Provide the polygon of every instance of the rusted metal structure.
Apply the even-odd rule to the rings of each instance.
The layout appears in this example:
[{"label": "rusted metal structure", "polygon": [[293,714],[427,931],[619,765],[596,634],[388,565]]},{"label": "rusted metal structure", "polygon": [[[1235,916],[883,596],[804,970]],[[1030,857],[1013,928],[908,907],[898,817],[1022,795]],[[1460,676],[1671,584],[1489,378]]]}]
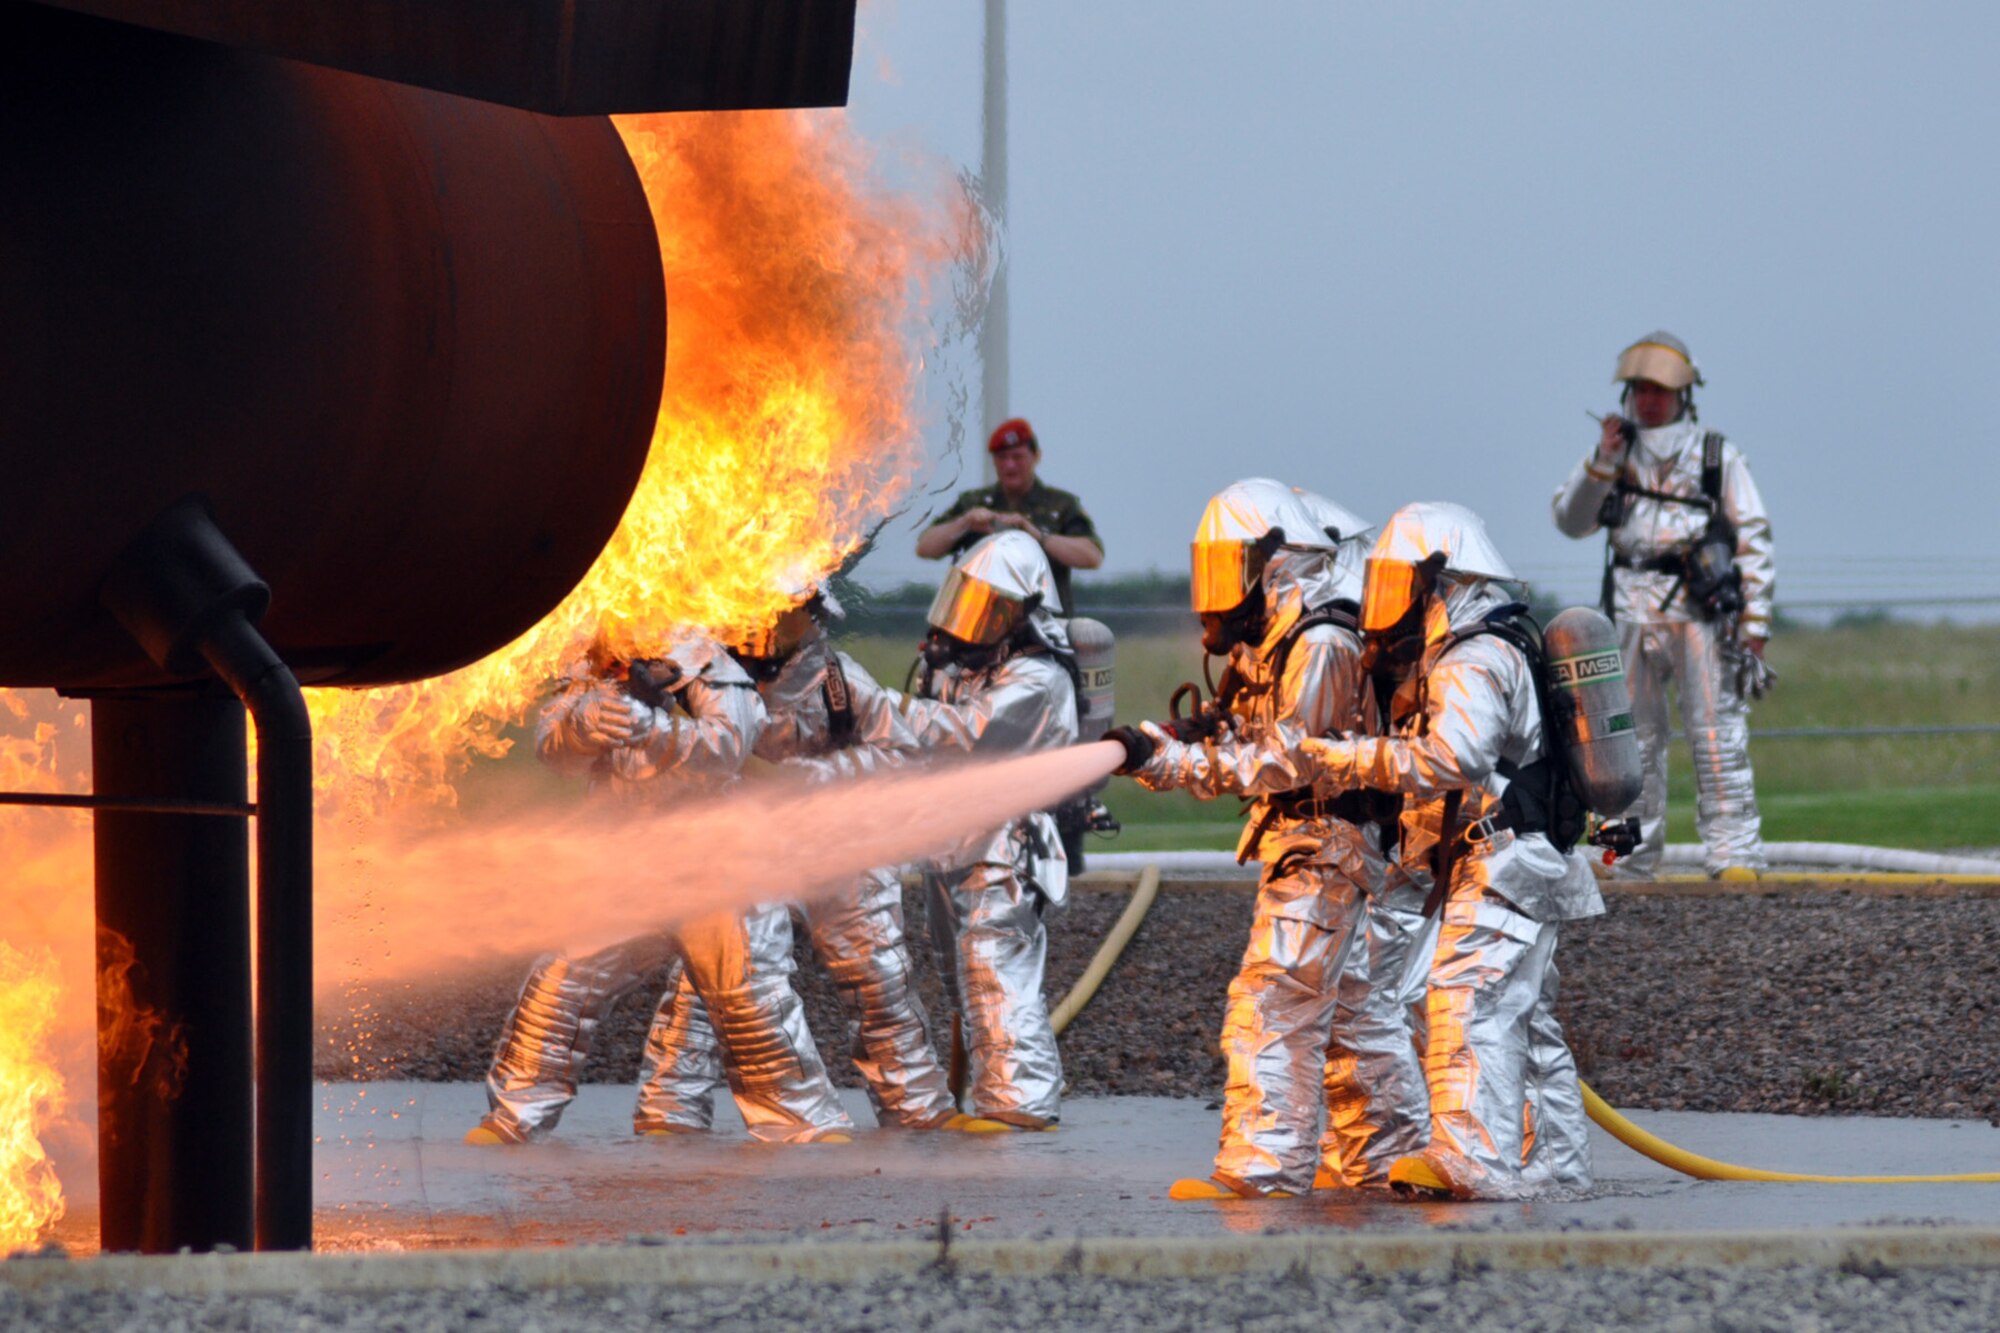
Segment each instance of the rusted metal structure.
[{"label": "rusted metal structure", "polygon": [[[667,306],[649,203],[605,113],[840,104],[845,101],[854,0],[0,0],[0,443],[9,484],[0,493],[0,686],[51,686],[91,698],[95,805],[99,939],[130,944],[133,996],[183,1033],[188,1061],[174,1089],[101,1055],[100,1189],[106,1249],[303,1248],[311,1244],[311,741],[299,684],[369,685],[416,679],[473,661],[529,627],[575,585],[614,528],[642,468],[660,397]],[[258,826],[255,1035],[246,813]],[[245,707],[259,737],[257,803],[246,800]]]}]

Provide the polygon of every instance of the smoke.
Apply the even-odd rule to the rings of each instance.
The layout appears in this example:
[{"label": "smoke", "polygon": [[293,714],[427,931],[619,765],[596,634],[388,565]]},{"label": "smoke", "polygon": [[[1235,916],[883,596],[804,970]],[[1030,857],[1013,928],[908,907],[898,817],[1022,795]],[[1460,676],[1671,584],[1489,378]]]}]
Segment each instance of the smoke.
[{"label": "smoke", "polygon": [[1096,743],[1026,756],[941,763],[816,787],[778,779],[748,783],[724,798],[664,807],[608,802],[562,811],[524,811],[502,821],[361,843],[337,863],[319,865],[318,953],[322,991],[365,977],[375,983],[447,970],[486,958],[551,950],[582,953],[702,915],[768,902],[806,900],[866,870],[934,856],[1025,813],[1054,805],[1109,773],[1123,755],[1115,742]]}]

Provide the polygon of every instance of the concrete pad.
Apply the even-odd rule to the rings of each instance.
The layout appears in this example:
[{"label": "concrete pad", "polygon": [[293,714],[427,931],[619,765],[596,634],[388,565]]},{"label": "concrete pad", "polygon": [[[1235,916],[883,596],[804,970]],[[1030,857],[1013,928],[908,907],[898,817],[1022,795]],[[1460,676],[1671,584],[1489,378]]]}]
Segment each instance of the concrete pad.
[{"label": "concrete pad", "polygon": [[[631,1088],[589,1085],[549,1142],[524,1147],[472,1148],[460,1140],[485,1107],[481,1088],[466,1084],[324,1084],[317,1153],[316,1232],[321,1250],[364,1251],[567,1245],[660,1239],[935,1241],[942,1213],[960,1240],[1211,1237],[1324,1232],[1788,1231],[1908,1223],[2000,1228],[2000,1184],[1820,1185],[1692,1181],[1594,1133],[1599,1184],[1585,1196],[1503,1204],[1411,1202],[1349,1191],[1326,1191],[1292,1201],[1176,1203],[1165,1195],[1175,1177],[1207,1174],[1220,1116],[1197,1099],[1071,1098],[1058,1133],[983,1136],[867,1130],[853,1144],[771,1148],[747,1142],[732,1110],[712,1136],[638,1139],[630,1132]],[[1983,1122],[1638,1112],[1631,1118],[1677,1146],[1740,1165],[1813,1172],[1904,1174],[2000,1171],[2000,1131]],[[94,1201],[77,1198],[58,1238],[75,1254],[96,1249]],[[848,1095],[858,1125],[873,1121],[859,1092]]]}]

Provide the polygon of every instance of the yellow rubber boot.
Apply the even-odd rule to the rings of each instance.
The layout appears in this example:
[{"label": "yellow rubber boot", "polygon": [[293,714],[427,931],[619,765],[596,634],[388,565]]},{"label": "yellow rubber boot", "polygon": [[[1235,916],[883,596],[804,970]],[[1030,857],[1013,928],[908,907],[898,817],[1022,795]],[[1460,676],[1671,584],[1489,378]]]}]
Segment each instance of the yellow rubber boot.
[{"label": "yellow rubber boot", "polygon": [[1048,1121],[1022,1113],[999,1111],[980,1117],[967,1117],[982,1126],[993,1126],[989,1128],[972,1129],[968,1126],[965,1131],[990,1133],[1005,1132],[1022,1133],[1037,1132],[1052,1133],[1058,1131],[1059,1125],[1056,1121]]},{"label": "yellow rubber boot", "polygon": [[485,1147],[514,1145],[525,1141],[519,1137],[504,1132],[489,1118],[482,1118],[481,1122],[465,1134],[463,1142],[471,1146]]},{"label": "yellow rubber boot", "polygon": [[954,1113],[951,1117],[937,1126],[940,1130],[973,1134],[987,1134],[1016,1132],[1018,1127],[1004,1122],[977,1117],[961,1113]]},{"label": "yellow rubber boot", "polygon": [[1451,1187],[1423,1157],[1413,1156],[1400,1159],[1390,1166],[1389,1177],[1392,1188],[1399,1193],[1424,1195],[1438,1197],[1450,1197]]},{"label": "yellow rubber boot", "polygon": [[1226,1200],[1241,1199],[1285,1199],[1295,1197],[1291,1191],[1276,1190],[1264,1193],[1244,1192],[1215,1177],[1203,1178],[1183,1178],[1174,1182],[1169,1191],[1169,1198],[1178,1201]]},{"label": "yellow rubber boot", "polygon": [[1753,866],[1733,865],[1722,869],[1715,878],[1723,882],[1757,882],[1761,878],[1759,873]]}]

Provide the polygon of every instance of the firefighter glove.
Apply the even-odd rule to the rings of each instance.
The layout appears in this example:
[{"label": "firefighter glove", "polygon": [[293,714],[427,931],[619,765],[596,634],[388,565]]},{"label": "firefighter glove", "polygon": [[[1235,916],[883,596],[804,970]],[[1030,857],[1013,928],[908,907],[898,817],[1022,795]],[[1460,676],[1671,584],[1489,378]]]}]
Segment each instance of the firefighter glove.
[{"label": "firefighter glove", "polygon": [[1143,767],[1155,752],[1157,748],[1154,741],[1137,728],[1130,726],[1118,726],[1106,732],[1104,739],[1117,742],[1124,750],[1125,758],[1113,772],[1129,775]]}]

